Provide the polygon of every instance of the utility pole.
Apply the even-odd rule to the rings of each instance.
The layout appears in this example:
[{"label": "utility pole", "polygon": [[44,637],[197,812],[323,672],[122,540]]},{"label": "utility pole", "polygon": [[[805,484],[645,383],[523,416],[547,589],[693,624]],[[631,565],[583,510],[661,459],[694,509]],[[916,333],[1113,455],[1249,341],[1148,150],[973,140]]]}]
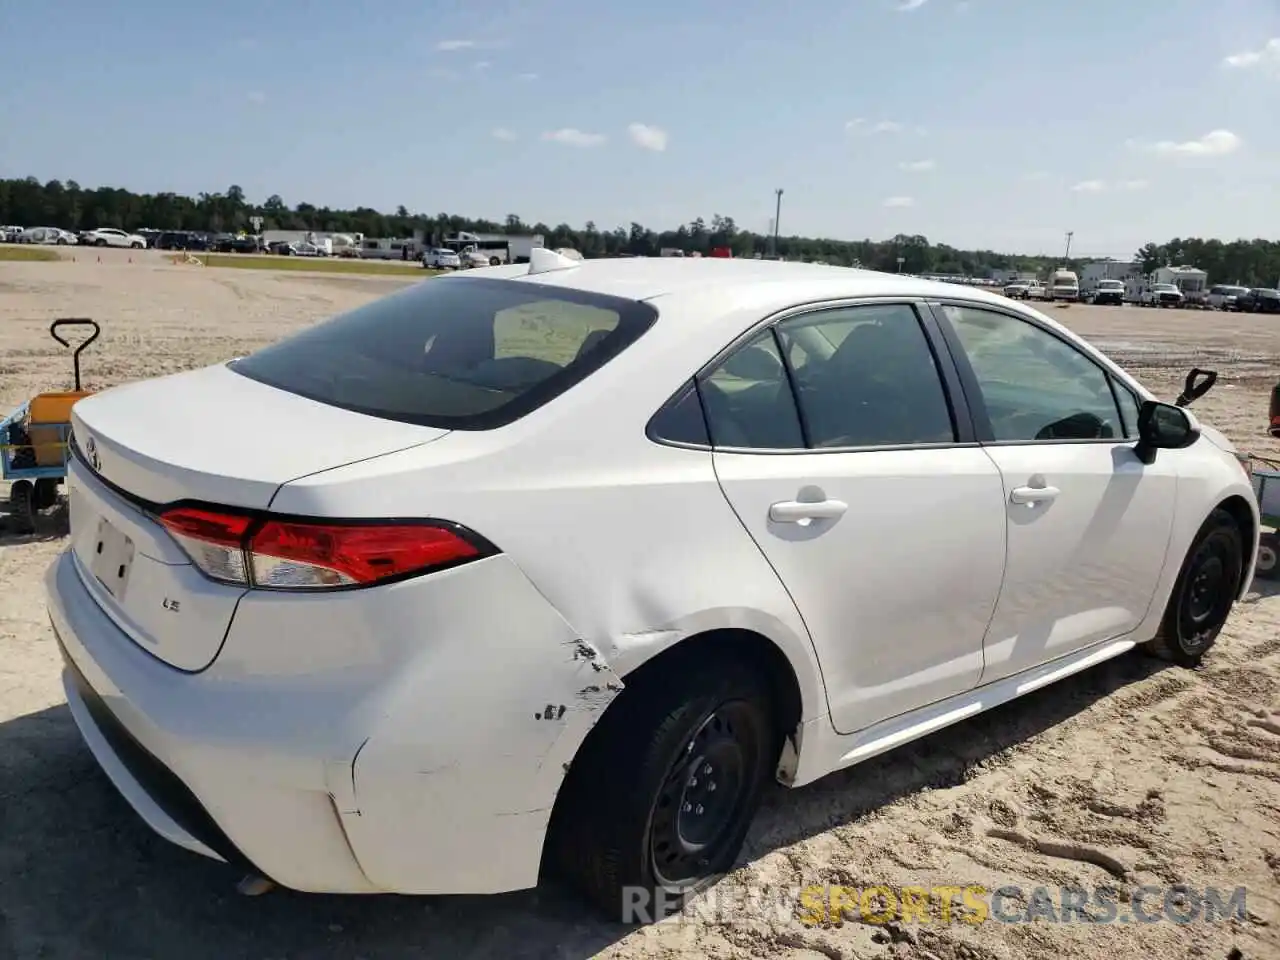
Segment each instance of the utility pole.
[{"label": "utility pole", "polygon": [[1064,261],[1069,261],[1070,248],[1074,232],[1069,230],[1066,234],[1066,249],[1064,257]]},{"label": "utility pole", "polygon": [[784,191],[781,187],[776,190],[776,203],[775,216],[773,224],[773,231],[771,255],[777,256],[778,252],[778,246],[780,215],[781,200]]}]

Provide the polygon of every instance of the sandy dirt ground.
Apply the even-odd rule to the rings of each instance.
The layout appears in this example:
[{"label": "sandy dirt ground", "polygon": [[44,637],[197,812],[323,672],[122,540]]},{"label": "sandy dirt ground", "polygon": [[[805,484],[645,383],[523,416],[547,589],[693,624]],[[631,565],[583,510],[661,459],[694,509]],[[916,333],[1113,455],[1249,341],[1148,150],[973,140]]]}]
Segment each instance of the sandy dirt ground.
[{"label": "sandy dirt ground", "polygon": [[[935,960],[1130,957],[1280,958],[1280,596],[1263,580],[1237,609],[1213,654],[1193,673],[1130,655],[799,791],[773,790],[750,836],[740,868],[682,918],[639,930],[600,924],[575,900],[552,888],[491,898],[321,897],[278,892],[259,898],[240,897],[228,868],[172,847],[150,833],[101,775],[77,735],[61,694],[58,659],[45,614],[41,575],[63,543],[64,517],[55,510],[35,536],[17,538],[0,525],[0,959],[45,957],[180,958],[625,957],[931,958]],[[69,358],[45,333],[55,316],[91,316],[103,324],[103,336],[84,356],[85,381],[94,389],[241,355],[303,325],[402,286],[405,280],[301,276],[168,265],[160,257],[107,252],[100,263],[0,264],[0,407],[69,383]],[[1035,888],[1165,885],[1248,889],[1244,917],[1211,923],[941,923],[878,925],[857,922],[806,924],[789,889],[812,884],[1022,887],[1024,909]],[[1192,363],[1219,369],[1223,379],[1195,410],[1248,451],[1280,457],[1265,433],[1267,390],[1280,375],[1280,327],[1274,318],[1076,306],[1051,312],[1131,366],[1169,400]],[[764,898],[757,907],[730,905],[754,889]]]}]

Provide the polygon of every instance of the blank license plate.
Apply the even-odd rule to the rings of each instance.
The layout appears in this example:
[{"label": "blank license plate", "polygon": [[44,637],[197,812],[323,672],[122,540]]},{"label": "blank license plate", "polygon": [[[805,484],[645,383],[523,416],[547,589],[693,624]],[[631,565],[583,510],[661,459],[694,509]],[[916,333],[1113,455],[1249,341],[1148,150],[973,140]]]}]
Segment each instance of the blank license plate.
[{"label": "blank license plate", "polygon": [[91,571],[108,592],[119,601],[123,600],[134,555],[134,545],[130,538],[104,518],[100,518],[93,547],[94,553],[91,564]]}]

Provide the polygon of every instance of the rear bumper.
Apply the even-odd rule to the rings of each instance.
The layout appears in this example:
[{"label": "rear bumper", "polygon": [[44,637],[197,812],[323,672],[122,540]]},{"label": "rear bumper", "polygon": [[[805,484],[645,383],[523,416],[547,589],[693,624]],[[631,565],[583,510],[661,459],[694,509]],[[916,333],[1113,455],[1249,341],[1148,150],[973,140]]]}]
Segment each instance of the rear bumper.
[{"label": "rear bumper", "polygon": [[[228,636],[224,656],[203,673],[183,673],[156,659],[121,631],[89,594],[73,554],[64,551],[46,573],[49,614],[65,658],[64,688],[81,736],[118,790],[155,832],[188,850],[221,859],[298,891],[343,893],[495,893],[536,885],[547,823],[567,765],[621,682],[597,655],[574,656],[584,645],[506,557],[491,558],[373,597],[348,592],[344,603],[377,606],[378,616],[325,603],[244,602]],[[431,637],[398,630],[409,611],[434,628]],[[443,591],[429,581],[455,578]],[[503,602],[474,603],[476,593]]]}]

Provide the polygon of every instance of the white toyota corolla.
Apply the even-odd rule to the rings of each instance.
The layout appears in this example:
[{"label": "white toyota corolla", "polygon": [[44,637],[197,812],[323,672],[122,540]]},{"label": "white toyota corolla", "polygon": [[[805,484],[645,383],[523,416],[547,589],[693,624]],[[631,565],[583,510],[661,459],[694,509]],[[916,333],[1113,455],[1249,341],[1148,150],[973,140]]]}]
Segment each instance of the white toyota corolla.
[{"label": "white toyota corolla", "polygon": [[1140,646],[1184,666],[1198,663],[1251,579],[1260,520],[1243,457],[1183,408],[1163,403],[1092,347],[1034,309],[973,289],[844,268],[720,259],[575,260],[537,249],[531,262],[424,281],[232,362],[108,390],[76,404],[69,484],[72,540],[46,578],[70,707],[89,749],[138,814],[170,841],[291,889],[329,892],[476,893],[523,889],[554,870],[615,916],[655,890],[679,895],[705,887],[733,865],[767,780],[799,786]]}]

